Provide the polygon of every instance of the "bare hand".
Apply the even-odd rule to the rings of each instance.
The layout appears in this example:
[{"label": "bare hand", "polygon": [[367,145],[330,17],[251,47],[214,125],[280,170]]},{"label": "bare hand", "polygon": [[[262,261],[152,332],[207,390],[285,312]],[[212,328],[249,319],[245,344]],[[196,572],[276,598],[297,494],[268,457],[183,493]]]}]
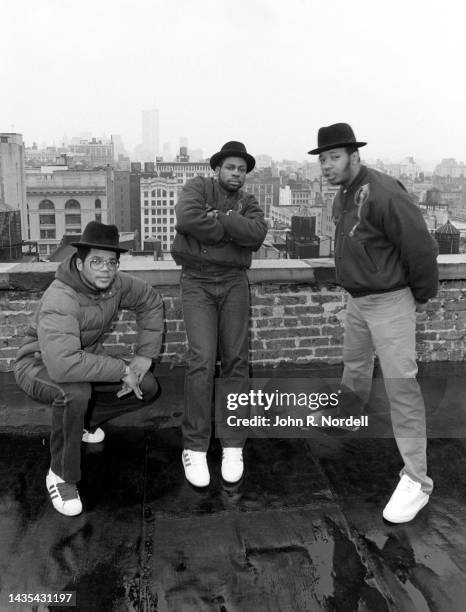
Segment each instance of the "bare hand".
[{"label": "bare hand", "polygon": [[131,369],[131,365],[129,374],[122,378],[123,386],[121,390],[117,394],[118,397],[122,397],[124,395],[133,391],[135,395],[138,399],[142,399],[142,392],[139,386],[139,381],[137,373]]},{"label": "bare hand", "polygon": [[130,369],[135,372],[138,378],[137,378],[140,383],[150,368],[153,361],[149,358],[137,355],[135,355],[129,364]]},{"label": "bare hand", "polygon": [[129,387],[124,383],[122,387],[120,389],[116,394],[118,398],[120,398],[132,392],[132,389]]}]

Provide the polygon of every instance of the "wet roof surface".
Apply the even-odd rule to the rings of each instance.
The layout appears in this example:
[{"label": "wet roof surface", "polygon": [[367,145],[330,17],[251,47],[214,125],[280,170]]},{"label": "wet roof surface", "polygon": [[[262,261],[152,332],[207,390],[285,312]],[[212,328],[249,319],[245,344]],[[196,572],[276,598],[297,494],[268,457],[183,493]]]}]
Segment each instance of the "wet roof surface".
[{"label": "wet roof surface", "polygon": [[[77,607],[61,610],[106,611],[289,611],[330,610],[463,611],[466,598],[466,483],[463,477],[466,465],[465,437],[430,437],[428,447],[429,471],[436,485],[430,502],[411,523],[393,526],[382,519],[381,511],[397,482],[401,462],[393,439],[358,437],[348,433],[324,432],[310,439],[249,439],[245,451],[245,476],[237,487],[226,487],[219,476],[221,449],[215,439],[209,453],[212,482],[207,490],[196,490],[185,481],[181,464],[181,436],[166,402],[166,416],[149,417],[139,426],[108,425],[104,444],[83,446],[83,478],[79,486],[84,508],[83,514],[73,518],[63,517],[51,507],[45,487],[45,474],[49,466],[48,434],[33,428],[4,429],[0,436],[0,550],[1,581],[0,610],[32,610],[41,608],[7,604],[8,593],[76,591]],[[446,376],[422,382],[430,412],[441,403],[444,410],[462,405],[464,377]],[[181,392],[174,382],[165,400]]]}]

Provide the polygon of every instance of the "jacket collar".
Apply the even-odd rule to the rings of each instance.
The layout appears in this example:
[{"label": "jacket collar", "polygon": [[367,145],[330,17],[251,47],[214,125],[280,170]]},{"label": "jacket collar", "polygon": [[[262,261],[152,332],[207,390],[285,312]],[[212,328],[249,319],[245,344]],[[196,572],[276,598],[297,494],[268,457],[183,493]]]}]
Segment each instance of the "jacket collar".
[{"label": "jacket collar", "polygon": [[341,192],[351,193],[355,191],[365,182],[367,182],[368,176],[368,168],[362,164],[358,173],[349,187],[345,187],[341,186]]}]

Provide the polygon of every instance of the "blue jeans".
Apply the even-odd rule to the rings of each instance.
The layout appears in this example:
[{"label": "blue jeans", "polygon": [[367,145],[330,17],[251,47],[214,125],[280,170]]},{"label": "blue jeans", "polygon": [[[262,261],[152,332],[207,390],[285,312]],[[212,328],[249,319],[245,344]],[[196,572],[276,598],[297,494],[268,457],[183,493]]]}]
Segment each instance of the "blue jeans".
[{"label": "blue jeans", "polygon": [[117,399],[116,393],[121,387],[123,383],[92,383],[88,382],[58,383],[51,380],[42,361],[32,355],[21,358],[15,365],[15,376],[18,386],[30,396],[39,401],[52,406],[52,427],[50,440],[51,470],[67,482],[75,483],[81,479],[81,440],[84,428],[92,430],[110,419],[140,408],[153,400],[158,390],[158,383],[150,371],[146,374],[140,385],[143,395],[143,400],[137,399],[133,393]]},{"label": "blue jeans", "polygon": [[397,446],[404,463],[401,473],[420,483],[423,491],[430,494],[433,488],[433,482],[427,474],[426,445],[426,422],[424,401],[416,377],[417,371],[415,338],[416,322],[416,311],[415,302],[410,289],[406,288],[396,291],[354,298],[349,297],[346,313],[343,356],[345,366],[342,382],[359,395],[362,403],[367,403],[371,389],[375,351],[380,362],[387,394],[390,404],[392,427]]},{"label": "blue jeans", "polygon": [[[184,319],[189,346],[184,393],[184,413],[182,428],[184,448],[199,451],[207,451],[211,435],[212,400],[214,393],[214,382],[217,351],[221,362],[221,377],[227,384],[230,392],[247,393],[249,389],[248,339],[249,331],[249,288],[246,270],[213,268],[201,271],[184,267],[181,278],[181,295]],[[237,428],[221,440],[223,447],[243,447],[248,431],[243,428]],[[238,416],[247,416],[250,407],[244,407]],[[226,408],[218,405],[217,410],[222,411]]]}]

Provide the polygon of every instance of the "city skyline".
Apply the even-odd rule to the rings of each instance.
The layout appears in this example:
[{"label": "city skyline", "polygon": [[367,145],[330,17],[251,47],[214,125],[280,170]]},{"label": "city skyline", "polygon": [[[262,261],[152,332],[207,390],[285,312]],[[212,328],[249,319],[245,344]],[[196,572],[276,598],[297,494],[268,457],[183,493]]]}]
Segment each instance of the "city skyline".
[{"label": "city skyline", "polygon": [[[462,160],[444,157],[426,166],[422,166],[411,156],[406,155],[399,159],[377,158],[364,158],[364,148],[361,152],[361,160],[363,164],[389,169],[390,173],[394,167],[410,166],[409,174],[416,174],[421,171],[429,174],[444,166],[451,168],[455,167],[456,172],[452,176],[463,174],[466,165]],[[198,148],[191,148],[184,140],[183,136],[179,141],[175,153],[166,154],[165,150],[169,144],[167,151],[171,151],[171,143],[164,143],[163,150],[158,158],[162,163],[178,161],[180,152],[183,147],[187,147],[188,153],[191,162],[208,161],[209,155],[197,155],[192,160],[189,153],[199,154],[202,150]],[[115,151],[125,145],[119,134],[96,136],[89,133],[83,133],[70,138],[75,145],[82,144],[109,144],[113,142]],[[301,160],[297,159],[275,158],[266,152],[254,153],[256,160],[256,171],[266,167],[263,162],[268,157],[270,162],[279,166],[285,165],[288,163],[302,165],[303,169],[308,164],[320,166],[317,156]],[[68,150],[70,140],[67,136],[67,141],[59,144],[55,142],[49,143],[45,142],[41,143],[35,142],[31,145],[23,140],[26,151],[26,159],[34,149],[43,152],[50,149],[54,150],[56,156]],[[142,151],[147,153],[147,149],[139,142],[132,151],[125,150],[131,162],[137,162],[141,163],[154,162],[156,158],[147,154],[143,157],[137,154]],[[46,161],[52,161],[51,155]]]},{"label": "city skyline", "polygon": [[91,132],[94,136],[120,134],[126,147],[132,150],[140,141],[141,110],[156,107],[160,113],[160,143],[170,142],[174,151],[181,135],[187,136],[190,146],[202,148],[207,158],[229,139],[242,140],[254,155],[269,154],[275,159],[316,160],[306,152],[315,146],[318,127],[340,121],[351,122],[358,138],[369,142],[364,152],[365,158],[398,161],[412,155],[420,165],[429,169],[446,157],[466,161],[462,109],[466,102],[466,88],[460,68],[466,45],[456,13],[462,7],[458,0],[445,2],[441,13],[436,3],[429,1],[413,5],[397,0],[382,7],[360,0],[349,4],[337,0],[328,7],[314,1],[292,0],[286,3],[260,0],[239,1],[232,10],[228,3],[202,0],[194,5],[184,0],[171,7],[162,2],[116,0],[95,5],[87,0],[72,2],[20,0],[0,8],[0,17],[5,26],[0,43],[1,54],[12,59],[1,63],[0,76],[7,92],[0,101],[0,132],[20,132],[29,147],[35,141],[59,144],[64,134]]}]

